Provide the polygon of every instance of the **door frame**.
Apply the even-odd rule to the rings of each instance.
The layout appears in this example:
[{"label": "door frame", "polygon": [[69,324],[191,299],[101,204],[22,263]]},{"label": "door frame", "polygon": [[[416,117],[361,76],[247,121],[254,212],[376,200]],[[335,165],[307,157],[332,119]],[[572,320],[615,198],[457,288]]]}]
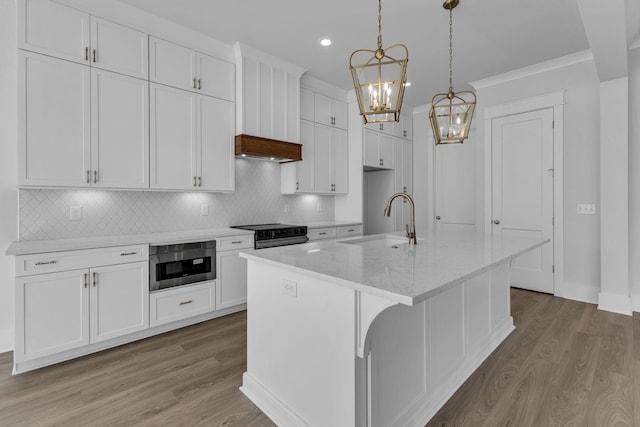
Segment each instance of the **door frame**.
[{"label": "door frame", "polygon": [[560,91],[502,104],[486,107],[484,112],[484,226],[479,229],[491,234],[492,196],[492,121],[496,118],[524,113],[532,111],[553,108],[553,159],[554,163],[553,184],[553,215],[554,219],[553,234],[554,295],[564,297],[563,250],[563,130],[564,91]]}]

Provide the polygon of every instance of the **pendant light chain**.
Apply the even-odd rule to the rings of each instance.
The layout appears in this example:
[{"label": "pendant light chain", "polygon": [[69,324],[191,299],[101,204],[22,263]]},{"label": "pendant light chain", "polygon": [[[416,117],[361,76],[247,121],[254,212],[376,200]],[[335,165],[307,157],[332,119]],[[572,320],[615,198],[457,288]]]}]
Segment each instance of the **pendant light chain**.
[{"label": "pendant light chain", "polygon": [[382,49],[382,44],[381,25],[381,0],[379,0],[378,15],[378,49]]},{"label": "pendant light chain", "polygon": [[453,8],[450,8],[449,11],[450,15],[449,26],[449,54],[449,92],[453,92],[453,86],[452,82],[453,70],[452,62],[453,60]]}]

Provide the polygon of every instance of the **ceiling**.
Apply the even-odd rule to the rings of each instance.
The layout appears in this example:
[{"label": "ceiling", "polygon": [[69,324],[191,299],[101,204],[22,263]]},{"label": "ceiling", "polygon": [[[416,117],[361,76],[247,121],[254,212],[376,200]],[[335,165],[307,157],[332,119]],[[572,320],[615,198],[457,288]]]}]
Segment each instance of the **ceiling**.
[{"label": "ceiling", "polygon": [[[293,0],[233,0],[224,2],[204,0],[120,0],[125,3],[195,30],[228,44],[238,41],[303,67],[313,76],[344,89],[352,89],[348,63],[351,52],[358,49],[375,49],[377,40],[377,2],[373,0],[331,0],[315,1]],[[454,87],[457,91],[470,88],[467,83],[588,49],[589,45],[576,0],[462,0],[454,12]],[[382,4],[382,25],[383,47],[403,42],[409,49],[408,80],[413,84],[405,91],[405,103],[413,107],[430,103],[433,95],[448,88],[448,11],[442,7],[442,0],[385,0]],[[318,40],[323,37],[332,38],[333,46],[321,48]]]}]

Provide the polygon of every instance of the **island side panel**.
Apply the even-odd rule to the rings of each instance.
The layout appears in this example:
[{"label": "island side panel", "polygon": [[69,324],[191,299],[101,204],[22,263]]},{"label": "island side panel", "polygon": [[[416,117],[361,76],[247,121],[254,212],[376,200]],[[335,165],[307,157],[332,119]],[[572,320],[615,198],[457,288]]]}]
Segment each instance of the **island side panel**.
[{"label": "island side panel", "polygon": [[372,324],[368,341],[370,353],[366,359],[371,364],[368,395],[372,398],[368,403],[371,426],[423,426],[446,402],[473,372],[509,334],[514,328],[510,314],[509,291],[509,265],[506,261],[493,269],[452,287],[413,307],[399,305],[390,308],[381,313]]},{"label": "island side panel", "polygon": [[280,425],[314,425],[355,426],[356,397],[355,334],[355,291],[347,288],[291,271],[286,266],[280,267],[269,265],[253,259],[248,259],[247,362],[247,371],[244,375],[242,391],[275,422]]}]

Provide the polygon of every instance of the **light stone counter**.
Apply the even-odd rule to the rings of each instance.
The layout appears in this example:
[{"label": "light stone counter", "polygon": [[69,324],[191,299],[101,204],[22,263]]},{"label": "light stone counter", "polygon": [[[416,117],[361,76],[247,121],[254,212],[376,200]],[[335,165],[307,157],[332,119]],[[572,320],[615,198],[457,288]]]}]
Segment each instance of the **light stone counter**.
[{"label": "light stone counter", "polygon": [[253,231],[229,228],[220,228],[218,229],[210,229],[138,234],[111,236],[92,237],[68,239],[32,241],[17,241],[12,243],[6,251],[6,255],[26,255],[42,253],[88,249],[140,244],[159,245],[205,241],[229,236],[252,235]]},{"label": "light stone counter", "polygon": [[324,221],[320,222],[314,222],[306,224],[309,229],[315,229],[335,227],[349,226],[362,225],[362,222],[354,221]]},{"label": "light stone counter", "polygon": [[[247,253],[242,256],[259,260],[358,290],[379,295],[399,303],[412,306],[447,288],[479,274],[546,243],[549,239],[507,238],[503,239],[476,232],[442,232],[419,237],[417,246],[409,246],[403,233],[388,233],[384,235],[397,237],[397,242],[390,239],[380,240],[378,235],[340,241],[328,240]],[[355,245],[348,242],[360,242]]]},{"label": "light stone counter", "polygon": [[248,289],[247,336],[247,370],[244,374],[241,391],[278,425],[295,426],[424,426],[455,391],[514,329],[510,308],[510,275],[512,260],[547,243],[547,239],[498,238],[479,233],[447,232],[420,236],[416,246],[409,247],[406,237],[396,234],[368,236],[341,241],[327,240],[292,246],[242,253],[247,260]]}]

